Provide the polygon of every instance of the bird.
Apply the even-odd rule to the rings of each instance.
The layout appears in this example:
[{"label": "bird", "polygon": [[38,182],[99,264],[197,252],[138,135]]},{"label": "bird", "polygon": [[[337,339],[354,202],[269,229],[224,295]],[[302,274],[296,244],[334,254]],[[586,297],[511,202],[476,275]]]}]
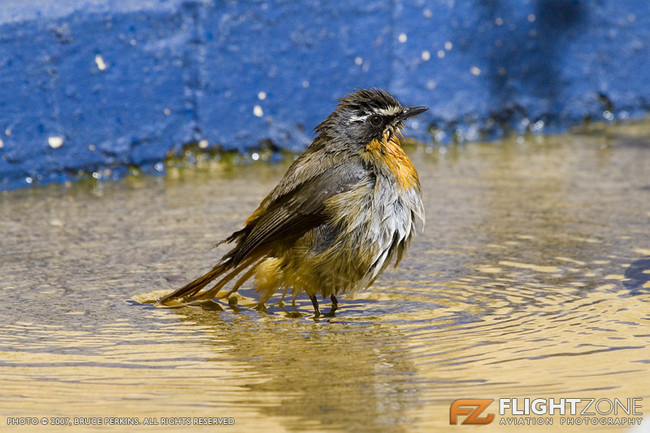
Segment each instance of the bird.
[{"label": "bird", "polygon": [[[312,302],[315,317],[322,316],[317,296],[331,299],[331,309],[326,315],[333,316],[338,307],[338,296],[367,289],[392,262],[397,267],[417,230],[424,227],[425,215],[418,173],[402,148],[400,140],[406,119],[428,110],[426,106],[402,106],[398,100],[385,90],[370,88],[356,90],[339,99],[336,109],[315,128],[315,138],[308,148],[291,164],[284,176],[248,218],[242,228],[217,244],[234,244],[211,270],[177,290],[159,299],[158,306],[174,307],[217,298],[228,298],[247,281],[254,277],[256,292],[260,293],[259,306],[281,291],[284,297],[290,288],[294,303],[298,295],[305,293]],[[220,292],[235,278],[235,282],[227,292]]]}]

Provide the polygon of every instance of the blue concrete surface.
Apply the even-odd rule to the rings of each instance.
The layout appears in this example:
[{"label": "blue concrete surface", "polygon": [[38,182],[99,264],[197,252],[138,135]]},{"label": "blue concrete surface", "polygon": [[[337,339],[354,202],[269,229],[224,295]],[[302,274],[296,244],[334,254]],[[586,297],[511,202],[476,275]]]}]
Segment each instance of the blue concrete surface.
[{"label": "blue concrete surface", "polygon": [[394,93],[405,104],[427,105],[432,109],[410,123],[410,135],[426,141],[493,139],[507,132],[557,132],[582,121],[640,118],[650,109],[650,11],[645,0],[591,0],[335,1],[85,0],[1,0],[0,9],[0,190],[77,178],[82,171],[103,178],[120,177],[131,165],[155,173],[166,156],[177,154],[187,142],[207,142],[211,148],[248,151],[270,140],[279,148],[302,150],[313,139],[313,128],[334,108],[337,98],[359,87],[382,87]]}]

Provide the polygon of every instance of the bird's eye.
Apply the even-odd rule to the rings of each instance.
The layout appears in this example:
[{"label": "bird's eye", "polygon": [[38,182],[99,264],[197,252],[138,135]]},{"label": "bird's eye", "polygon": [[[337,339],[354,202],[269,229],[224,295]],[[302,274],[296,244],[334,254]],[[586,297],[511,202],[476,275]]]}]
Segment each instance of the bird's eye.
[{"label": "bird's eye", "polygon": [[379,126],[383,123],[383,119],[380,115],[374,114],[375,115],[371,115],[369,119],[370,123],[374,126]]}]

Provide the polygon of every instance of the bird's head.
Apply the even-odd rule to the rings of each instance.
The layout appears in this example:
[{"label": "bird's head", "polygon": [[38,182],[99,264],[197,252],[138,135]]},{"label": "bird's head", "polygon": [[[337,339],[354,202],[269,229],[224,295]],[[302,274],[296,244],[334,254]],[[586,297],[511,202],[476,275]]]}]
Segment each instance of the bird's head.
[{"label": "bird's head", "polygon": [[327,136],[335,143],[339,145],[365,147],[374,140],[381,142],[392,139],[398,134],[404,126],[403,122],[408,118],[426,111],[427,107],[421,106],[403,107],[397,99],[384,90],[376,89],[360,89],[341,98],[336,110],[323,122],[316,128],[316,132]]}]

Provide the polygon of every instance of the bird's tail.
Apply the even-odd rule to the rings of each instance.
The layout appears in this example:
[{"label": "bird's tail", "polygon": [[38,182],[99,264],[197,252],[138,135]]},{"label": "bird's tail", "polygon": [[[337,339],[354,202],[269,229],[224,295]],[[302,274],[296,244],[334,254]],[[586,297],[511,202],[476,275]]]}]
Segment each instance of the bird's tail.
[{"label": "bird's tail", "polygon": [[[249,266],[255,261],[256,257],[251,257],[235,265],[230,258],[218,264],[211,270],[207,273],[177,290],[157,300],[159,305],[171,307],[185,304],[190,302],[213,299],[223,287],[243,270]],[[235,287],[227,294],[230,294],[237,290],[245,281],[253,275],[253,268],[247,272],[236,282]],[[202,290],[217,278],[220,278],[214,286],[206,291]]]}]

